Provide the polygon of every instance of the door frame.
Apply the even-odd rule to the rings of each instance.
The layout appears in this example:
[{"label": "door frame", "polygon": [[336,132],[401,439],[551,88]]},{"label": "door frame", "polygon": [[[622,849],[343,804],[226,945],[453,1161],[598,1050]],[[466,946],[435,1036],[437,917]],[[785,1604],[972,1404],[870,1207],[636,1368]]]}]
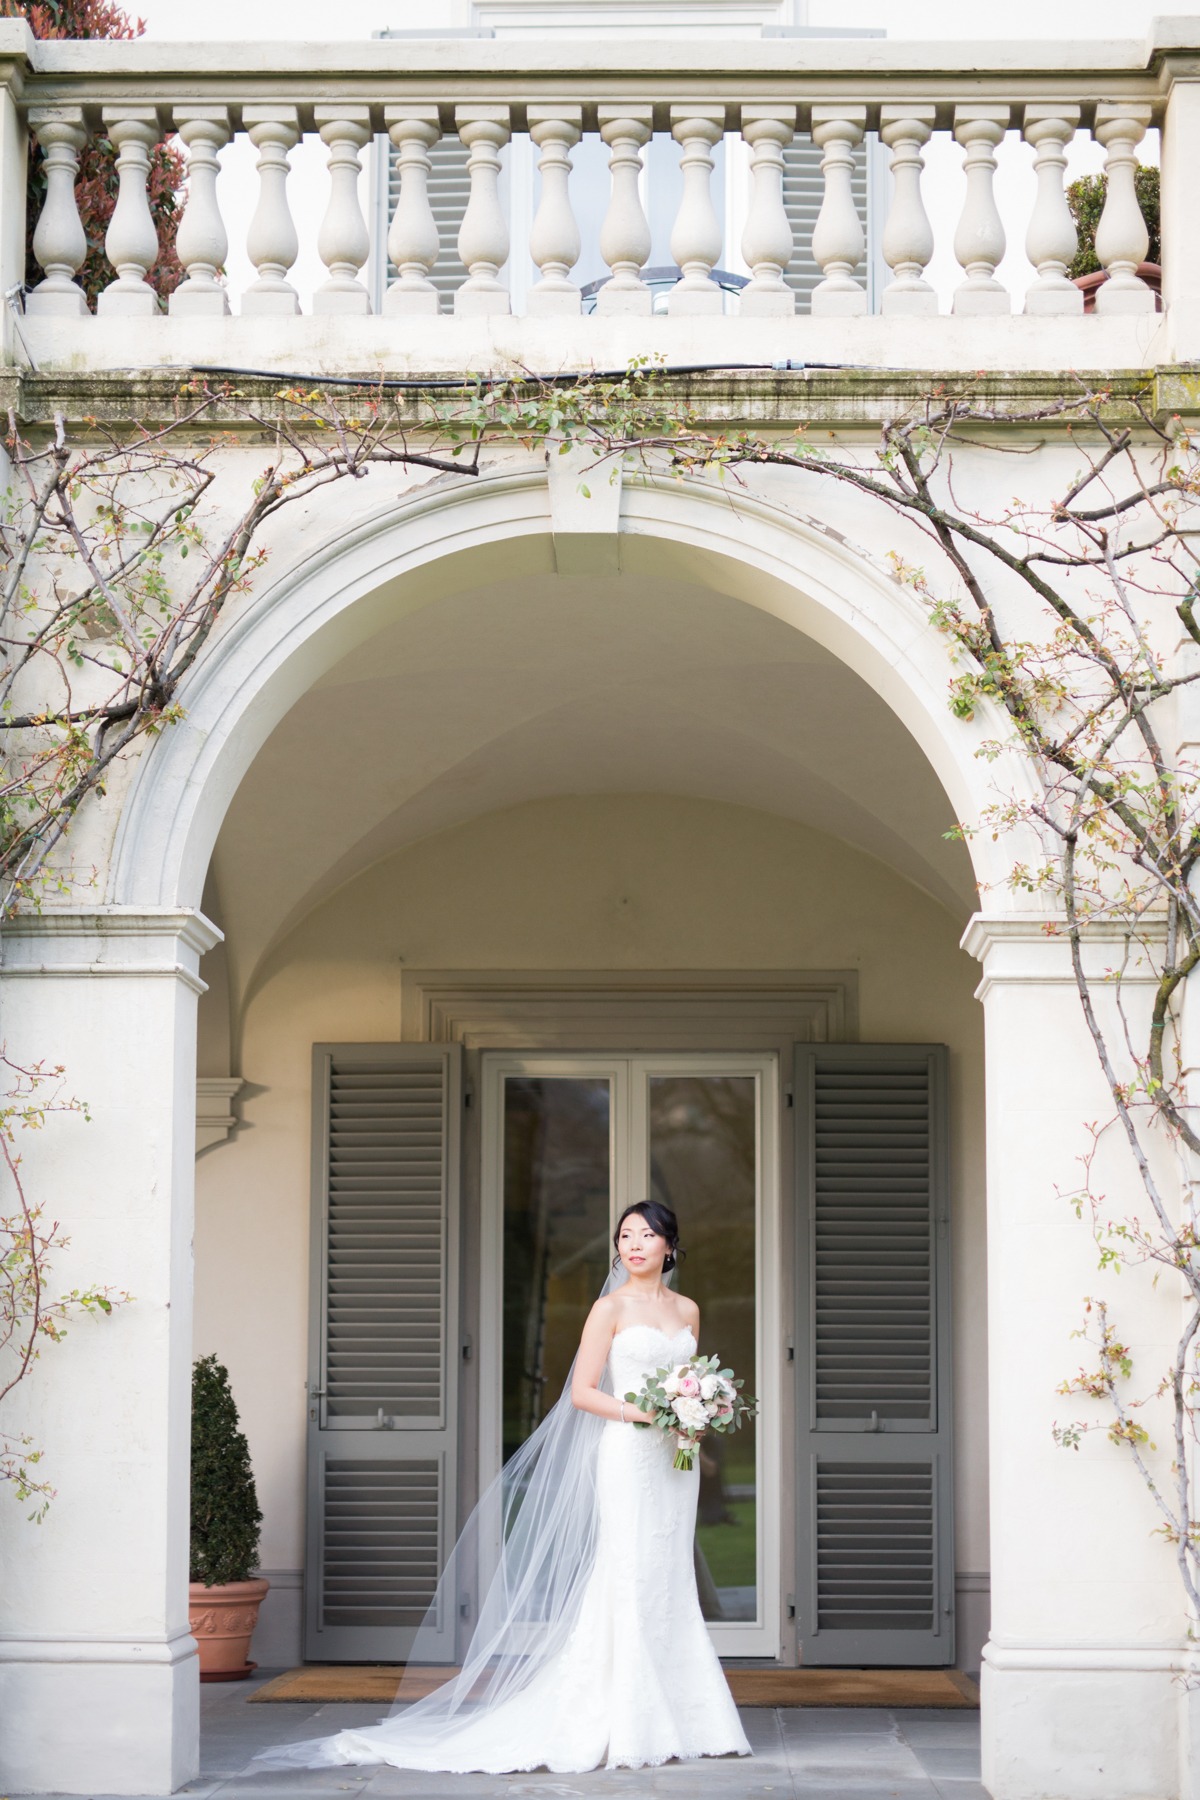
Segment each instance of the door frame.
[{"label": "door frame", "polygon": [[509,1076],[607,1078],[611,1081],[610,1136],[610,1223],[626,1206],[649,1191],[648,1083],[653,1073],[750,1075],[757,1083],[756,1204],[756,1344],[758,1397],[761,1403],[757,1440],[757,1538],[758,1602],[755,1622],[713,1622],[709,1628],[714,1646],[725,1656],[779,1657],[780,1635],[776,1598],[780,1591],[784,1494],[780,1355],[783,1280],[786,1264],[781,1237],[780,1145],[782,1132],[780,1055],[777,1050],[680,1050],[623,1053],[485,1051],[480,1057],[480,1244],[478,1444],[481,1489],[499,1471],[501,1451],[502,1365],[504,1080]]}]

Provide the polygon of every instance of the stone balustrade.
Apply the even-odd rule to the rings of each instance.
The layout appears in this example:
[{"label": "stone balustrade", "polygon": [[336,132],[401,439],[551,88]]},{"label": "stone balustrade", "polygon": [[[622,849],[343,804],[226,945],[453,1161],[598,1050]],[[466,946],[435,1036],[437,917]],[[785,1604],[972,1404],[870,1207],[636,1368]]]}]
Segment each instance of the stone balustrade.
[{"label": "stone balustrade", "polygon": [[[74,192],[80,153],[99,134],[116,146],[120,190],[104,244],[112,275],[96,302],[97,320],[142,320],[150,347],[158,318],[276,320],[281,355],[297,313],[400,320],[426,344],[437,315],[581,319],[580,333],[618,318],[718,319],[732,353],[743,320],[766,321],[783,358],[803,352],[817,321],[930,320],[940,313],[987,323],[1005,315],[1076,321],[1081,345],[1104,318],[1142,320],[1143,339],[1178,300],[1183,334],[1157,344],[1158,360],[1200,351],[1200,252],[1182,220],[1191,213],[1189,158],[1200,143],[1200,20],[1159,20],[1146,45],[985,47],[966,76],[929,45],[813,38],[689,44],[400,40],[336,46],[236,46],[84,43],[34,43],[21,22],[0,22],[0,66],[7,70],[6,104],[17,129],[34,133],[44,155],[45,197],[32,242],[43,275],[23,297],[29,321],[71,320],[76,355],[86,343],[92,315],[77,280],[86,249]],[[1080,132],[1100,145],[1109,186],[1095,246],[1107,276],[1085,321],[1083,293],[1067,274],[1077,241],[1064,190],[1068,148]],[[159,250],[147,192],[153,146],[174,134],[186,151],[189,181],[176,244],[183,275],[163,304],[147,279]],[[302,241],[289,201],[289,164],[303,135],[321,140],[327,162],[326,206],[312,236],[326,276],[302,297],[291,275]],[[461,277],[451,296],[431,278],[445,238],[430,202],[431,154],[449,139],[464,147],[467,194],[456,228]],[[216,181],[223,153],[240,136],[256,151],[257,201],[237,251],[255,275],[235,289],[224,273],[231,248]],[[995,191],[998,150],[1027,160],[1031,201],[1023,239],[1032,277],[1013,293],[998,276],[1007,241]],[[1163,302],[1142,277],[1148,238],[1133,186],[1140,148],[1151,130],[1163,132]],[[677,161],[669,286],[644,279],[653,241],[643,196],[650,141]],[[785,198],[785,156],[795,143],[813,145],[824,193],[803,245]],[[963,172],[951,215],[929,202],[926,162],[933,139],[953,144]],[[360,173],[377,145],[394,156],[393,204],[365,217]],[[600,207],[589,187],[586,219],[575,196],[574,159],[587,141],[602,149],[607,192]],[[865,141],[882,167],[869,238],[851,176]],[[25,195],[11,151],[1,169],[8,245]],[[927,273],[936,248],[949,244],[961,277],[942,300]],[[800,306],[785,273],[799,246],[819,273]],[[586,302],[578,285],[582,227],[603,262]],[[741,183],[740,241],[730,243],[729,191]],[[531,272],[515,308],[509,272],[521,259]],[[382,256],[389,278],[373,293],[364,271]],[[528,205],[513,207],[512,183],[526,180]],[[508,160],[516,138],[531,146],[525,160]],[[723,155],[721,203],[714,190],[714,164]]]}]

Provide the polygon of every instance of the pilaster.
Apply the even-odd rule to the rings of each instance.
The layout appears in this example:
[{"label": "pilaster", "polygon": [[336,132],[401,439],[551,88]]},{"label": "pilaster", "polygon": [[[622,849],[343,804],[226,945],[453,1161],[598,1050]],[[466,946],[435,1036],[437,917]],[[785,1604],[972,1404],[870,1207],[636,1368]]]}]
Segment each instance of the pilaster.
[{"label": "pilaster", "polygon": [[50,1113],[42,1130],[22,1134],[22,1176],[31,1203],[44,1205],[70,1243],[52,1259],[55,1287],[109,1286],[133,1297],[107,1317],[79,1317],[8,1398],[6,1426],[33,1435],[57,1495],[40,1527],[10,1518],[0,1544],[0,1790],[162,1795],[193,1778],[198,1768],[198,1672],[187,1619],[193,1186],[195,1143],[195,1037],[200,958],[220,934],[196,911],[104,907],[18,916],[0,934],[0,983],[6,1052],[17,1063],[63,1065],[62,1092],[85,1101],[88,1113]]}]

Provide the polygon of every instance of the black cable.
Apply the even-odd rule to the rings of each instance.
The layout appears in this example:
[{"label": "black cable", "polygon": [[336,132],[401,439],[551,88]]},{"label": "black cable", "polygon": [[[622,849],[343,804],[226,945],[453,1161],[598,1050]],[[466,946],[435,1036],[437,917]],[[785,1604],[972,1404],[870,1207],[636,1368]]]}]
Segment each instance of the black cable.
[{"label": "black cable", "polygon": [[[432,388],[461,390],[465,388],[531,384],[576,384],[596,380],[622,380],[643,372],[630,369],[600,370],[507,376],[480,376],[472,378],[385,378],[334,376],[218,365],[173,365],[199,375],[255,378],[287,383],[377,389],[388,391],[420,391]],[[789,359],[771,363],[703,363],[654,367],[643,371],[649,375],[684,375],[732,372],[780,372],[835,371],[869,366],[838,363],[812,363]],[[153,370],[139,366],[139,373],[148,374]]]}]

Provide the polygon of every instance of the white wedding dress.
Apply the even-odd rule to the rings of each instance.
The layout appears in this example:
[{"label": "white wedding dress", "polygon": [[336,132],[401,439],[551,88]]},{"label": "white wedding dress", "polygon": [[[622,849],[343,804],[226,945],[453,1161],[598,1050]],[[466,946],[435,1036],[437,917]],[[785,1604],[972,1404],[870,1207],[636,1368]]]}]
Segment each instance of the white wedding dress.
[{"label": "white wedding dress", "polygon": [[[397,1767],[456,1773],[637,1768],[677,1759],[752,1753],[700,1610],[694,1573],[693,1540],[700,1472],[673,1469],[674,1441],[662,1431],[609,1421],[600,1434],[596,1478],[598,1513],[595,1559],[570,1636],[527,1684],[492,1706],[465,1707],[436,1747],[406,1740],[404,1709],[378,1726],[348,1730],[322,1742],[321,1764],[389,1762]],[[651,1325],[633,1325],[615,1334],[608,1363],[615,1394],[640,1391],[647,1375],[697,1347],[688,1327],[672,1336]]]}]

